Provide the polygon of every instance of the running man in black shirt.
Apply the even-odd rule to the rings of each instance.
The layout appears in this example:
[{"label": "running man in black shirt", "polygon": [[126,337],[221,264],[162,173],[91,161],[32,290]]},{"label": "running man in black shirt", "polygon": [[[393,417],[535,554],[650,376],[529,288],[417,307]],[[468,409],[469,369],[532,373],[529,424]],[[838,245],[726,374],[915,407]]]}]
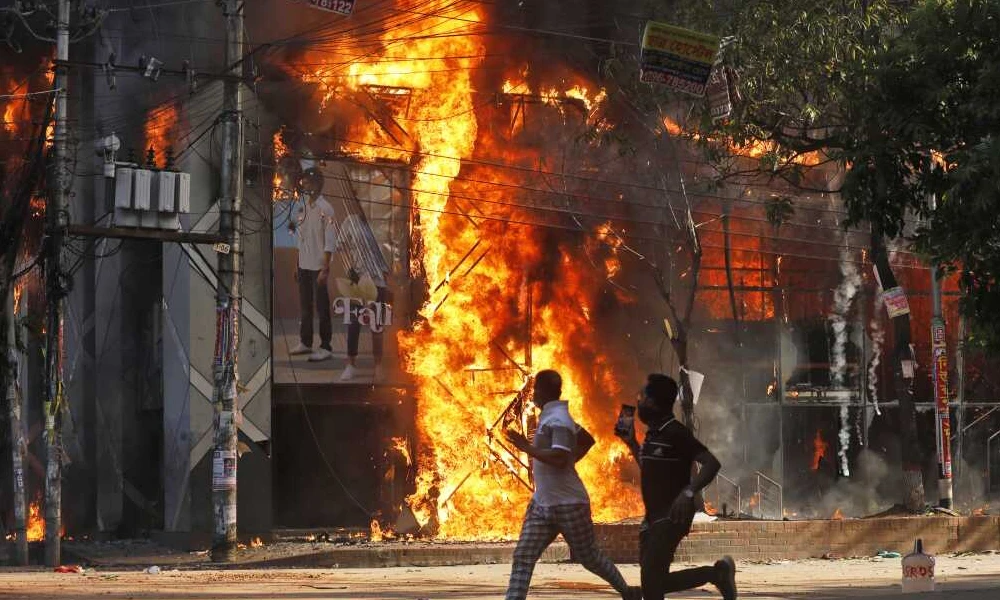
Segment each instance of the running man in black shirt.
[{"label": "running man in black shirt", "polygon": [[[716,457],[697,440],[688,428],[673,418],[673,407],[678,391],[677,383],[665,374],[650,374],[638,405],[638,416],[648,429],[642,445],[637,442],[634,428],[616,432],[628,445],[640,466],[642,495],[646,514],[640,530],[640,559],[643,600],[663,600],[666,593],[692,589],[710,583],[717,587],[725,600],[736,599],[735,565],[731,557],[725,556],[710,567],[701,567],[669,572],[678,544],[690,531],[695,511],[695,495],[714,479],[721,466]],[[702,468],[692,480],[693,465],[696,461]]]}]

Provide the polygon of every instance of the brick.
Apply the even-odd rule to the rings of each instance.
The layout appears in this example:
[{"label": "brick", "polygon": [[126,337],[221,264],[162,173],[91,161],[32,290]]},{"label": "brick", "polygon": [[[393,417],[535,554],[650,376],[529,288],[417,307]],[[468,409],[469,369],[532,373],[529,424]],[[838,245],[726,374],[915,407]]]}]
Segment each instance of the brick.
[{"label": "brick", "polygon": [[[1000,550],[1000,517],[953,518],[949,517],[893,517],[895,518],[831,521],[720,521],[696,524],[691,534],[678,549],[678,560],[689,560],[697,564],[712,560],[723,552],[750,559],[819,557],[831,551],[842,556],[867,556],[881,549],[905,552],[911,550],[915,539],[922,538],[926,547],[933,553],[970,550]],[[636,562],[638,555],[638,524],[599,524],[595,528],[600,545],[618,562]]]}]

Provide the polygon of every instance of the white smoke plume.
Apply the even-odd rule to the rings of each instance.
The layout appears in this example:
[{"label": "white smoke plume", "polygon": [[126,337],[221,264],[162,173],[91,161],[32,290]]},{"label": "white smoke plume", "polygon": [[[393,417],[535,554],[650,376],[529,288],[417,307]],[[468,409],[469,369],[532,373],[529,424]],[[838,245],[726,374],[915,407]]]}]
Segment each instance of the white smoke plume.
[{"label": "white smoke plume", "polygon": [[882,347],[885,340],[885,333],[882,327],[881,315],[882,301],[880,295],[876,295],[874,299],[874,304],[870,321],[871,339],[871,358],[868,364],[868,379],[867,383],[876,415],[881,416],[881,411],[879,406],[878,387],[878,367],[880,366]]},{"label": "white smoke plume", "polygon": [[850,446],[851,436],[851,432],[849,414],[849,407],[846,403],[840,406],[840,415],[841,427],[838,436],[840,444],[839,445],[838,455],[840,459],[841,474],[845,477],[850,477],[850,472],[848,456],[848,450]]},{"label": "white smoke plume", "polygon": [[846,246],[841,248],[840,257],[840,268],[842,279],[835,291],[833,313],[829,318],[833,330],[834,340],[832,351],[832,359],[830,367],[832,385],[836,387],[843,387],[845,383],[846,366],[846,349],[849,336],[847,330],[848,318],[853,302],[862,283],[861,277],[855,265],[851,260],[850,251]]},{"label": "white smoke plume", "polygon": [[[849,315],[855,297],[862,284],[862,280],[857,268],[851,259],[849,248],[845,245],[840,252],[840,268],[842,279],[835,292],[833,314],[829,317],[834,336],[830,368],[832,387],[844,388],[847,366],[847,345],[849,337],[847,329]],[[841,474],[846,477],[850,476],[848,454],[851,438],[849,411],[848,405],[843,405],[840,410],[841,426],[838,438],[840,443],[838,452]]]}]

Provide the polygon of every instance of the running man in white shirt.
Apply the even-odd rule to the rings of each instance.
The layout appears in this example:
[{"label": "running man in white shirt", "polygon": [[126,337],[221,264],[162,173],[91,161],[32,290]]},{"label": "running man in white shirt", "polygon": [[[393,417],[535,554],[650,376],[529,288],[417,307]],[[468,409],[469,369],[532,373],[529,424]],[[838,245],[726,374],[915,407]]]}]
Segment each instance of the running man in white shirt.
[{"label": "running man in white shirt", "polygon": [[[322,173],[314,167],[307,170],[303,175],[302,184],[304,198],[296,219],[295,231],[297,235],[298,261],[296,276],[298,282],[300,302],[300,343],[290,350],[291,355],[309,355],[308,361],[324,361],[332,358],[332,346],[331,306],[327,284],[329,276],[331,254],[335,251],[336,239],[334,209],[321,194],[324,181]],[[314,307],[319,319],[319,347],[313,351]]]},{"label": "running man in white shirt", "polygon": [[617,567],[596,545],[589,496],[574,466],[594,444],[594,439],[570,417],[567,402],[561,400],[562,377],[554,370],[543,370],[538,373],[534,382],[533,401],[541,410],[533,444],[518,432],[508,431],[506,435],[509,441],[532,458],[535,490],[527,509],[518,542],[514,552],[512,570],[505,600],[525,600],[535,564],[558,534],[562,534],[571,551],[571,555],[588,570],[605,580],[626,600],[640,600],[641,588],[628,586]]}]

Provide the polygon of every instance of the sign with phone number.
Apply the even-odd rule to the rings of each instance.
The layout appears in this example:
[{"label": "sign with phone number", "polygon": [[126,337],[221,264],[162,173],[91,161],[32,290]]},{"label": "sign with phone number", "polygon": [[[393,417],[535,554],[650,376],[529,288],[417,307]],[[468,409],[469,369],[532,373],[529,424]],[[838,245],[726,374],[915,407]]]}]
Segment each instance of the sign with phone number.
[{"label": "sign with phone number", "polygon": [[685,29],[664,23],[650,21],[646,23],[641,42],[640,69],[640,81],[647,83],[655,83],[698,96],[703,96],[711,72],[719,53],[720,39],[715,36]]},{"label": "sign with phone number", "polygon": [[645,69],[641,69],[640,74],[640,81],[644,83],[657,83],[684,92],[697,96],[703,96],[705,92],[706,86],[704,83],[694,82],[684,78],[675,75],[654,70]]},{"label": "sign with phone number", "polygon": [[307,3],[313,7],[335,13],[344,15],[348,15],[352,14],[356,0],[306,0]]}]

